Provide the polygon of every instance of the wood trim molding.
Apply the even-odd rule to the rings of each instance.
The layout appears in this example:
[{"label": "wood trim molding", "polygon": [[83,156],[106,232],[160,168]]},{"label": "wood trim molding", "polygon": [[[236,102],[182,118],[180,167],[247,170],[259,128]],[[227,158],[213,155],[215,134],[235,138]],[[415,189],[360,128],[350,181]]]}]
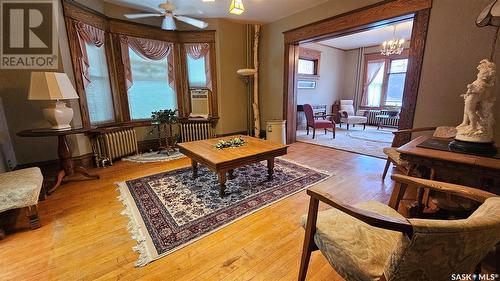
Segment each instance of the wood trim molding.
[{"label": "wood trim molding", "polygon": [[215,31],[211,30],[207,30],[205,31],[178,31],[176,32],[178,36],[178,42],[185,43],[216,43]]},{"label": "wood trim molding", "polygon": [[[49,160],[31,163],[25,164],[20,164],[16,166],[15,170],[27,168],[32,167],[39,167],[42,171],[44,175],[51,176],[56,173],[60,168],[60,159],[52,159],[54,160]],[[83,155],[72,157],[71,160],[75,166],[82,166],[85,168],[94,168],[93,153],[89,153]]]},{"label": "wood trim molding", "polygon": [[303,41],[312,39],[316,40],[322,37],[329,36],[334,36],[341,33],[353,32],[372,28],[386,24],[383,21],[417,12],[423,10],[432,8],[432,0],[387,0],[364,7],[326,19],[309,24],[301,27],[284,32],[284,38],[285,44],[296,43]]},{"label": "wood trim molding", "polygon": [[405,85],[405,91],[399,128],[403,129],[412,128],[419,85],[428,25],[432,0],[394,0],[385,1],[313,23],[285,32],[284,55],[283,102],[283,119],[287,121],[286,131],[287,143],[292,143],[296,141],[296,91],[295,87],[297,78],[296,71],[296,64],[298,60],[298,44],[310,41],[316,41],[327,37],[331,38],[350,34],[354,32],[390,24],[395,21],[399,21],[403,18],[414,18],[411,42],[409,52],[409,63]]},{"label": "wood trim molding", "polygon": [[[409,129],[413,127],[414,117],[415,113],[420,80],[426,40],[430,15],[430,8],[416,13],[413,25],[412,36],[409,52],[409,62],[406,76],[403,99],[403,102],[400,115],[399,129]],[[397,144],[403,144],[411,140],[410,134],[405,136],[397,136],[395,142]]]}]

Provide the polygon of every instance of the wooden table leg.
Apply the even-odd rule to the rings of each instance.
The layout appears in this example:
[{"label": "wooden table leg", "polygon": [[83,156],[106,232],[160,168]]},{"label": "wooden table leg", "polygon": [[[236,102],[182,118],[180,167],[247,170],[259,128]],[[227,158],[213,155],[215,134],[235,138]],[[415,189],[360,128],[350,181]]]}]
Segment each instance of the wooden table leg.
[{"label": "wooden table leg", "polygon": [[225,185],[227,180],[226,175],[226,171],[219,171],[218,174],[218,178],[220,186],[220,197],[223,197],[225,195],[225,191],[226,185]]},{"label": "wooden table leg", "polygon": [[272,158],[267,160],[268,175],[268,179],[270,182],[273,178],[274,170],[274,158]]},{"label": "wooden table leg", "polygon": [[197,178],[198,174],[198,164],[195,160],[191,159],[192,173],[192,175],[193,179]]},{"label": "wooden table leg", "polygon": [[56,176],[56,180],[55,183],[52,188],[50,188],[47,192],[46,191],[47,195],[51,195],[62,183],[62,181],[66,174],[64,169],[61,169]]},{"label": "wooden table leg", "polygon": [[[397,211],[399,207],[399,204],[405,193],[407,186],[406,184],[399,183],[395,183],[397,184],[395,185],[388,205]],[[408,169],[406,175],[411,176],[417,165],[411,164]]]},{"label": "wooden table leg", "polygon": [[81,166],[76,166],[74,169],[74,173],[80,174],[90,179],[100,179],[100,176],[98,175],[93,175],[89,173],[87,169]]},{"label": "wooden table leg", "polygon": [[58,156],[60,161],[61,169],[56,176],[56,180],[54,186],[47,191],[48,195],[52,194],[62,183],[64,177],[73,175],[75,173],[83,175],[85,177],[92,179],[98,179],[101,177],[98,175],[93,175],[88,172],[88,170],[83,167],[79,166],[75,167],[71,158],[72,153],[67,142],[66,135],[59,135],[58,138]]},{"label": "wooden table leg", "polygon": [[234,174],[234,169],[232,169],[228,171],[228,179],[229,179],[231,180],[236,178],[236,176]]}]

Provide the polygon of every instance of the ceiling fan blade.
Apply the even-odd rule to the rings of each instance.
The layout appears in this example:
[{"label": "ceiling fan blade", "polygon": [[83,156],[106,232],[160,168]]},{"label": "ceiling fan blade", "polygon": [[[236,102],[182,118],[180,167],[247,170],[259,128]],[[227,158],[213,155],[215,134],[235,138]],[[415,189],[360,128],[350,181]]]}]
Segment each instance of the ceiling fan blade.
[{"label": "ceiling fan blade", "polygon": [[164,17],[162,24],[162,29],[167,30],[174,30],[176,29],[176,25],[174,20],[172,16],[168,16],[168,15]]},{"label": "ceiling fan blade", "polygon": [[189,17],[180,15],[175,15],[174,17],[178,20],[182,21],[186,23],[194,26],[198,28],[203,29],[207,27],[208,25],[208,23],[204,22],[204,21]]},{"label": "ceiling fan blade", "polygon": [[163,16],[163,14],[145,13],[140,13],[136,14],[125,14],[124,16],[129,19],[137,19],[151,17],[159,17]]}]

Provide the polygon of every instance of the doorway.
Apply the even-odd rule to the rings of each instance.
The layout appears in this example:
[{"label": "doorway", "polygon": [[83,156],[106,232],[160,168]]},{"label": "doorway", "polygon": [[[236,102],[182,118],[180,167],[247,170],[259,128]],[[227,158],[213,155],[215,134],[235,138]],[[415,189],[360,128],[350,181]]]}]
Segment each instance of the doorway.
[{"label": "doorway", "polygon": [[[292,143],[296,141],[297,125],[297,86],[299,82],[298,70],[300,55],[300,45],[322,41],[326,39],[333,39],[352,34],[392,25],[399,22],[412,20],[411,37],[410,44],[408,49],[407,68],[400,114],[397,128],[402,129],[412,128],[413,123],[424,50],[431,5],[432,0],[421,1],[397,0],[395,1],[386,1],[340,15],[285,32],[285,43],[284,54],[285,58],[284,77],[283,117],[287,122],[287,143]],[[397,139],[395,143],[404,143],[407,139]]]},{"label": "doorway", "polygon": [[[408,58],[413,22],[413,18],[405,18],[399,21],[367,30],[327,39],[306,43],[299,43],[299,57],[296,75],[297,82],[295,90],[297,98],[296,140],[299,141],[386,159],[382,149],[391,145],[394,131],[399,127],[404,88],[408,66]],[[315,134],[316,129],[321,129],[326,126],[326,130],[320,130]],[[335,121],[335,138],[332,125]],[[316,125],[312,128],[308,126],[311,122]],[[305,111],[305,107],[312,109]]]}]

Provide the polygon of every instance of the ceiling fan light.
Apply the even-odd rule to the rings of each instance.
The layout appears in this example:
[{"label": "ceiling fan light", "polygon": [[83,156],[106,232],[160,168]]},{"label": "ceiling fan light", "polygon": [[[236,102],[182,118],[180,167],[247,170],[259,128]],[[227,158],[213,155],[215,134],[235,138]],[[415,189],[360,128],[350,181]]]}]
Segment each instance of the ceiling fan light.
[{"label": "ceiling fan light", "polygon": [[229,12],[232,14],[240,15],[244,12],[244,8],[243,1],[241,0],[232,0],[230,6]]},{"label": "ceiling fan light", "polygon": [[176,29],[176,25],[174,20],[173,17],[169,16],[165,16],[162,23],[162,29],[167,30],[174,30]]}]

